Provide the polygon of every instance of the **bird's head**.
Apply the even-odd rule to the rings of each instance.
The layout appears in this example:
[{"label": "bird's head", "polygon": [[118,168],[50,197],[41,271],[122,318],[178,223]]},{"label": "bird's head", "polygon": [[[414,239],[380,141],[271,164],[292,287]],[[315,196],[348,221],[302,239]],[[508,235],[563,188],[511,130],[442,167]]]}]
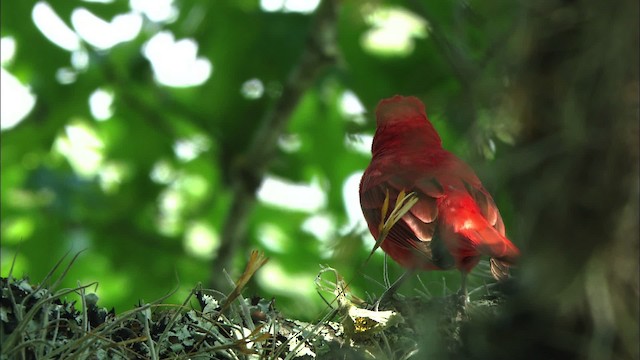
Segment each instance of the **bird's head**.
[{"label": "bird's head", "polygon": [[411,96],[403,96],[397,95],[390,98],[381,100],[376,109],[377,130],[377,134],[385,133],[386,137],[403,137],[405,141],[413,143],[418,142],[427,145],[434,145],[441,146],[441,139],[433,126],[427,117],[424,104],[418,98]]},{"label": "bird's head", "polygon": [[423,122],[427,121],[424,104],[417,98],[412,96],[405,97],[398,95],[380,101],[376,109],[377,126],[387,126],[395,123],[408,122]]}]

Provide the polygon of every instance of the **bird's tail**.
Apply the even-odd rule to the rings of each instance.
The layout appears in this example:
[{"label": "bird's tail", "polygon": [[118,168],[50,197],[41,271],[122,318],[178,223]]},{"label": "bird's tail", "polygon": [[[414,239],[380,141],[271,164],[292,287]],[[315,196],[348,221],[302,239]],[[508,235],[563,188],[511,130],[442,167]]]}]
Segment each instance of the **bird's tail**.
[{"label": "bird's tail", "polygon": [[474,231],[476,239],[472,239],[477,243],[481,245],[478,248],[482,254],[491,256],[490,265],[492,275],[497,280],[503,280],[509,277],[509,268],[515,264],[520,255],[518,248],[507,238],[490,225],[486,228],[478,231]]},{"label": "bird's tail", "polygon": [[490,270],[492,275],[496,280],[501,281],[508,279],[510,276],[510,265],[503,261],[499,260],[495,258],[490,258]]}]

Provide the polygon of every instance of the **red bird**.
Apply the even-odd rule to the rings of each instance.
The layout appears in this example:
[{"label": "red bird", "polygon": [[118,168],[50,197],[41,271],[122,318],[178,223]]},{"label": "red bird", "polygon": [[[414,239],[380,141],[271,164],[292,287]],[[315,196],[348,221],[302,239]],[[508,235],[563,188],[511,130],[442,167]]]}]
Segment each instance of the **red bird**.
[{"label": "red bird", "polygon": [[[483,255],[490,256],[492,274],[498,279],[506,277],[509,265],[513,264],[519,255],[518,248],[506,237],[503,221],[493,200],[471,168],[456,156],[443,148],[438,134],[427,118],[423,103],[415,97],[395,96],[381,101],[376,108],[377,127],[372,146],[372,159],[360,182],[360,200],[363,213],[371,233],[377,240],[380,233],[381,223],[390,215],[382,208],[388,192],[389,208],[393,210],[398,194],[414,192],[417,196],[417,203],[392,227],[380,246],[392,259],[408,270],[405,275],[417,270],[445,270],[455,267],[462,272],[462,291],[466,301],[466,276],[477,264]],[[380,300],[399,286],[403,276],[382,296]]]}]

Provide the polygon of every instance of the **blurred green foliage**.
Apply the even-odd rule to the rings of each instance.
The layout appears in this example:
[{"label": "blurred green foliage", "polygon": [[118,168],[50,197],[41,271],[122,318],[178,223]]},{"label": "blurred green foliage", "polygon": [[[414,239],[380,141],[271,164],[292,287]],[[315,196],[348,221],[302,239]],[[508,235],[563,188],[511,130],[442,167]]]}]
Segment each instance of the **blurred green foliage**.
[{"label": "blurred green foliage", "polygon": [[[66,276],[65,286],[98,281],[102,305],[125,311],[140,300],[151,301],[176,288],[180,290],[168,302],[180,303],[198,282],[209,283],[211,275],[216,250],[202,253],[187,250],[187,240],[197,230],[211,233],[217,243],[229,209],[233,168],[253,141],[264,115],[271,110],[305,46],[314,13],[263,10],[258,0],[233,1],[175,0],[176,16],[168,21],[155,22],[144,16],[141,30],[135,38],[101,50],[82,40],[77,52],[88,57],[86,66],[74,67],[71,53],[50,42],[32,22],[33,1],[2,1],[1,35],[15,39],[17,53],[3,67],[31,89],[37,100],[34,108],[18,126],[1,132],[2,276],[6,276],[15,256],[14,276],[27,274],[37,283],[65,253],[86,249]],[[263,249],[271,259],[244,294],[276,298],[280,308],[301,319],[314,319],[326,305],[314,292],[313,281],[323,263],[334,267],[350,280],[356,294],[381,293],[382,274],[382,255],[362,266],[373,241],[363,227],[352,227],[346,211],[343,189],[346,179],[367,167],[369,155],[356,149],[361,135],[374,134],[373,110],[380,99],[397,94],[416,95],[425,101],[430,117],[443,137],[445,147],[476,165],[491,157],[499,158],[509,145],[500,140],[512,137],[511,123],[502,106],[502,97],[508,88],[510,36],[520,13],[515,2],[419,1],[339,1],[337,28],[338,61],[314,80],[297,105],[267,174],[302,185],[317,181],[327,199],[318,211],[293,210],[258,201],[248,220],[248,246],[236,256],[234,275],[243,267],[250,249]],[[193,39],[197,44],[197,56],[211,61],[212,74],[201,86],[175,87],[159,84],[150,61],[143,54],[143,45],[162,31],[170,31],[176,40]],[[406,50],[373,51],[364,46],[364,39],[381,26],[386,15],[380,9],[408,11],[424,25],[423,31],[393,41],[409,43]],[[72,13],[82,6],[106,21],[131,11],[128,1],[92,2],[59,0],[48,2],[61,19],[72,29]],[[429,292],[435,295],[457,290],[457,272],[435,272],[420,275]],[[99,88],[113,95],[112,114],[105,120],[94,119],[89,104],[89,97]],[[480,176],[503,208],[508,227],[512,214],[508,196],[496,188],[500,171],[480,171]],[[83,174],[70,157],[59,150],[66,145],[84,157],[98,156],[98,168]],[[364,116],[346,114],[340,103],[346,91],[357,95],[367,111]],[[317,236],[302,227],[310,218],[330,219],[323,227],[328,236]],[[84,147],[71,133],[75,128],[95,136],[99,145]],[[256,96],[241,89],[251,79],[259,79],[264,89]],[[195,156],[180,158],[177,145],[187,142],[196,148]],[[72,73],[71,81],[59,81],[61,68]],[[420,286],[416,280],[403,291],[413,294]],[[402,272],[391,263],[392,277]],[[485,277],[471,279],[479,285]]]}]

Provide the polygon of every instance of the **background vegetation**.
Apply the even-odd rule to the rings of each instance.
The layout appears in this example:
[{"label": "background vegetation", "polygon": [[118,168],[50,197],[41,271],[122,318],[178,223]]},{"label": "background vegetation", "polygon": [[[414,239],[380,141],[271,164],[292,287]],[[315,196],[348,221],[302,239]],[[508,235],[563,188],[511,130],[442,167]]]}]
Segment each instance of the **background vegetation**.
[{"label": "background vegetation", "polygon": [[[382,255],[362,266],[373,243],[361,222],[357,201],[357,180],[369,161],[368,143],[374,130],[373,111],[378,100],[395,94],[416,95],[425,101],[430,118],[443,138],[444,146],[472,164],[500,207],[510,236],[525,253],[520,275],[522,291],[510,321],[484,333],[504,336],[504,329],[522,328],[520,347],[532,336],[557,351],[549,326],[577,335],[566,347],[596,354],[637,356],[638,252],[638,36],[637,1],[623,1],[616,5],[588,1],[531,3],[511,1],[256,1],[181,0],[161,2],[93,1],[2,1],[3,72],[1,154],[2,276],[6,276],[15,256],[14,275],[28,274],[37,283],[65,253],[86,249],[65,278],[69,287],[98,280],[101,305],[126,310],[140,299],[150,301],[178,288],[169,302],[179,303],[198,281],[221,290],[229,290],[222,268],[237,276],[251,249],[262,249],[271,259],[253,281],[248,292],[271,298],[292,317],[313,320],[325,308],[312,283],[322,264],[331,265],[352,282],[353,291],[361,297],[382,292]],[[21,122],[11,125],[5,109],[16,105],[3,84],[10,74],[29,88],[36,102]],[[458,273],[432,272],[403,287],[403,293],[414,296],[416,287],[439,296],[457,290]],[[66,41],[37,20],[52,9],[68,28]],[[482,265],[472,280],[476,287],[489,277]],[[5,56],[8,44],[14,44],[13,57]],[[395,264],[390,265],[393,278],[401,272]]]}]

